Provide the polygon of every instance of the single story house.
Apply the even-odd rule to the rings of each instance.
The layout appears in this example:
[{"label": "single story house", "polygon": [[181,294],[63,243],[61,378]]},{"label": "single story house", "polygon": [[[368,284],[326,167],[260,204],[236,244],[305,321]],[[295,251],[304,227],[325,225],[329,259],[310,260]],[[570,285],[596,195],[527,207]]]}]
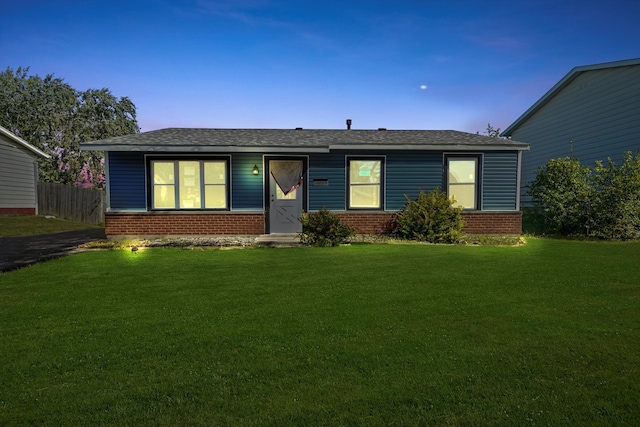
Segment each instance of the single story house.
[{"label": "single story house", "polygon": [[617,162],[621,161],[623,154],[628,151],[635,152],[640,149],[640,58],[614,62],[575,67],[505,130],[501,135],[531,144],[532,150],[523,156],[521,193],[523,205],[527,205],[530,199],[527,194],[529,184],[535,177],[537,170],[551,159],[572,156],[577,157],[583,165],[593,166],[596,160],[607,161],[608,157]]},{"label": "single story house", "polygon": [[4,127],[0,126],[0,215],[12,215],[16,214],[27,215],[38,215],[37,183],[38,179],[38,162],[42,159],[50,158],[50,156],[22,139]]},{"label": "single story house", "polygon": [[464,206],[467,233],[520,233],[522,221],[519,205],[520,155],[530,147],[526,143],[449,130],[384,130],[226,129],[170,128],[83,143],[81,149],[105,152],[107,212],[105,216],[106,234],[111,236],[228,235],[253,235],[300,232],[300,213],[329,209],[361,233],[379,233],[384,231],[396,212],[406,203],[405,195],[415,199],[421,190],[428,191],[440,187]]}]

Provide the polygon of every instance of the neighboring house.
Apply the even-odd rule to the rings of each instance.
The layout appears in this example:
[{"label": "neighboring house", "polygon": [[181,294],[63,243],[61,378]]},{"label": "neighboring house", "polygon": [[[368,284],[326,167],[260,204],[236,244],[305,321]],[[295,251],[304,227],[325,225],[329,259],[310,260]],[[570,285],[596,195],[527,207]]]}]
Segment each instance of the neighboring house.
[{"label": "neighboring house", "polygon": [[38,214],[37,195],[38,169],[38,161],[51,157],[17,136],[0,125],[0,215],[20,214],[33,215]]},{"label": "neighboring house", "polygon": [[393,216],[406,203],[405,194],[414,199],[421,189],[427,192],[439,186],[464,204],[468,233],[520,233],[522,223],[519,208],[519,173],[521,153],[529,148],[525,143],[454,131],[251,129],[182,129],[170,128],[80,144],[83,150],[105,151],[107,210],[105,218],[107,236],[155,236],[201,234],[234,234],[295,233],[301,231],[300,216],[302,211],[314,212],[326,207],[362,233],[379,233],[385,230]]},{"label": "neighboring house", "polygon": [[593,166],[598,159],[606,162],[609,157],[619,163],[624,152],[640,150],[640,58],[615,62],[575,67],[501,134],[530,144],[532,150],[523,156],[522,177],[522,203],[528,204],[527,186],[535,177],[537,169],[551,159],[575,155],[584,165]]}]

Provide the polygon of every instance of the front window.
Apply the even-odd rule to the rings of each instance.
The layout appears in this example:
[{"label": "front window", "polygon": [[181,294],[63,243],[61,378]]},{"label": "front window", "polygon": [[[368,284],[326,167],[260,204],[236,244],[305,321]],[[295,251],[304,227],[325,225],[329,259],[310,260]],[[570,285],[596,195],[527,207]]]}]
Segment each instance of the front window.
[{"label": "front window", "polygon": [[152,203],[152,209],[227,209],[228,205],[227,198],[227,160],[153,160],[151,164],[151,173],[153,178]]},{"label": "front window", "polygon": [[348,167],[349,171],[348,176],[349,180],[348,187],[348,205],[350,209],[383,209],[383,159],[348,159]]},{"label": "front window", "polygon": [[461,206],[465,209],[478,209],[478,204],[479,195],[478,186],[479,164],[480,160],[479,156],[467,157],[457,157],[451,156],[446,158],[447,174],[447,193],[449,197],[455,200],[454,206]]}]

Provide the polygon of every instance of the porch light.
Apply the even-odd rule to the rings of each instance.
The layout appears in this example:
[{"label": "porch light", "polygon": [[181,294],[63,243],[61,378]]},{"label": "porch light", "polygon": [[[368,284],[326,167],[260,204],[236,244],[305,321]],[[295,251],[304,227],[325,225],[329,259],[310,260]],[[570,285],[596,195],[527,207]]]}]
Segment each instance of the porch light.
[{"label": "porch light", "polygon": [[259,169],[257,165],[254,165],[252,172],[253,175],[258,175],[259,173]]}]

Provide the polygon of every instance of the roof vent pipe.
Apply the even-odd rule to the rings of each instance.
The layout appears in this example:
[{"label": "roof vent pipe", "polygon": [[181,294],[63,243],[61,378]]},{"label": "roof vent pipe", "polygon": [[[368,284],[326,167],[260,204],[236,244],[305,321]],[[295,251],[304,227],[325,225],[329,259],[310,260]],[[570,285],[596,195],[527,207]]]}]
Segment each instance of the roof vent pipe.
[{"label": "roof vent pipe", "polygon": [[351,130],[352,120],[350,119],[348,119],[346,120],[347,130]]}]

